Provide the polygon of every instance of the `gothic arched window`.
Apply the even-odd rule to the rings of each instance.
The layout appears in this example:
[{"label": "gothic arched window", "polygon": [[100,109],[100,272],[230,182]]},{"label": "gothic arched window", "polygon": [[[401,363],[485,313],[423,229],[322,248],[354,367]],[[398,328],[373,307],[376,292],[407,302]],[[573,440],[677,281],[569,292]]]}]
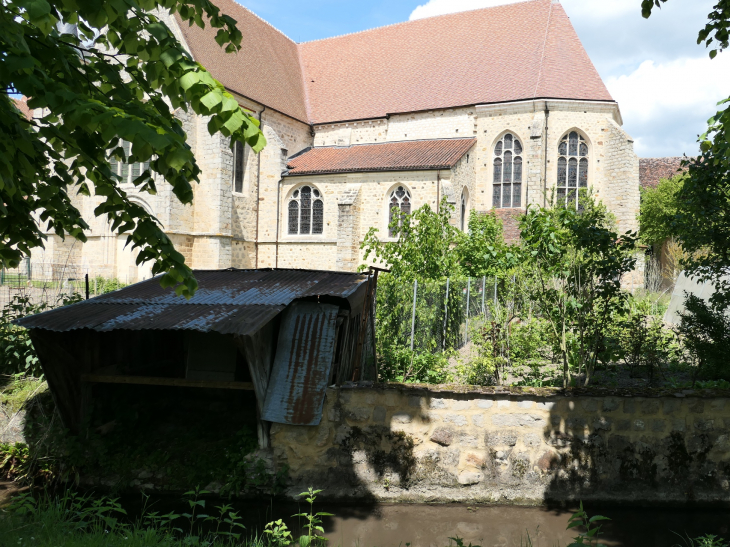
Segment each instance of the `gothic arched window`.
[{"label": "gothic arched window", "polygon": [[288,206],[288,234],[298,235],[319,234],[323,234],[323,199],[318,189],[308,186],[303,186],[293,192],[290,198]]},{"label": "gothic arched window", "polygon": [[511,134],[507,132],[497,143],[494,150],[493,177],[493,208],[508,208],[521,207],[522,159],[523,148],[521,142]]},{"label": "gothic arched window", "polygon": [[394,219],[398,219],[398,226],[402,226],[402,217],[411,212],[411,193],[403,186],[399,186],[393,189],[389,197],[388,204],[389,213],[388,217],[389,233],[389,237],[396,237],[396,231],[392,225]]},{"label": "gothic arched window", "polygon": [[588,146],[583,137],[575,131],[571,131],[559,142],[558,153],[557,190],[556,199],[557,203],[580,208],[580,196],[585,195],[588,184]]}]

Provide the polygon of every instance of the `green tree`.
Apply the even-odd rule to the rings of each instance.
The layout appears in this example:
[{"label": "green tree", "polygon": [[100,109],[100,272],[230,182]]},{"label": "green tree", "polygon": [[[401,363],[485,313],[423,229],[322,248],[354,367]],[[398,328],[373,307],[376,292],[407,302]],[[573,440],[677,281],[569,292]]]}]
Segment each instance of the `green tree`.
[{"label": "green tree", "polygon": [[[5,0],[0,9],[0,85],[5,91],[29,96],[28,106],[40,114],[29,121],[16,109],[8,94],[0,95],[0,262],[13,268],[22,257],[43,246],[46,226],[62,237],[70,235],[84,242],[87,225],[71,198],[73,192],[102,198],[93,213],[108,218],[114,231],[128,234],[128,245],[140,249],[136,263],[153,261],[153,274],[161,273],[162,286],[176,286],[177,293],[191,296],[197,286],[192,273],[155,218],[129,199],[110,167],[111,159],[150,164],[133,182],[139,192],[156,193],[155,175],[169,184],[178,200],[189,204],[194,197],[191,182],[198,181],[200,171],[174,111],[180,109],[211,117],[207,127],[211,134],[219,132],[235,141],[246,142],[257,152],[266,144],[256,119],[245,112],[236,101],[202,66],[192,60],[170,30],[155,14],[165,12],[178,15],[184,24],[217,27],[216,42],[228,52],[240,50],[241,34],[232,18],[222,14],[210,0]],[[131,151],[125,159],[123,140],[131,144]]]},{"label": "green tree", "polygon": [[502,222],[493,211],[488,213],[477,213],[473,211],[469,218],[468,233],[460,238],[457,249],[459,265],[464,274],[470,277],[489,277],[502,276],[507,271],[516,265],[519,259],[519,247],[506,244],[504,240]]},{"label": "green tree", "polygon": [[403,280],[440,280],[458,273],[458,255],[454,250],[461,238],[461,232],[451,225],[450,220],[453,210],[444,197],[436,213],[426,204],[411,214],[395,215],[390,227],[394,234],[395,241],[380,241],[377,228],[370,228],[361,246],[365,250],[364,261],[372,255],[380,263],[387,264],[393,277]]},{"label": "green tree", "polygon": [[659,244],[675,236],[674,221],[680,209],[679,193],[683,188],[687,176],[683,174],[667,179],[661,179],[655,188],[642,188],[641,195],[641,206],[639,218],[639,235],[642,242],[648,245]]},{"label": "green tree", "polygon": [[[718,103],[721,108],[708,122],[708,130],[699,138],[701,152],[698,157],[687,160],[688,176],[677,196],[680,207],[674,219],[672,229],[677,240],[687,253],[685,264],[687,272],[704,280],[711,280],[719,287],[713,298],[725,300],[730,300],[730,281],[722,279],[730,264],[730,98]],[[730,37],[730,0],[718,0],[709,14],[706,26],[699,31],[697,43],[708,47],[710,59],[716,57],[718,52],[728,48]],[[650,17],[654,7],[659,7],[668,0],[641,0],[643,17]]]},{"label": "green tree", "polygon": [[578,372],[584,372],[586,386],[590,381],[600,352],[605,330],[615,316],[622,312],[625,295],[621,290],[621,277],[634,269],[636,260],[633,255],[636,238],[635,234],[628,232],[620,236],[611,229],[609,216],[605,206],[587,199],[583,211],[562,207],[548,209],[540,207],[529,207],[520,222],[524,253],[523,266],[532,279],[527,285],[532,301],[537,305],[540,315],[549,322],[551,335],[562,361],[564,387],[570,383],[570,362]]}]

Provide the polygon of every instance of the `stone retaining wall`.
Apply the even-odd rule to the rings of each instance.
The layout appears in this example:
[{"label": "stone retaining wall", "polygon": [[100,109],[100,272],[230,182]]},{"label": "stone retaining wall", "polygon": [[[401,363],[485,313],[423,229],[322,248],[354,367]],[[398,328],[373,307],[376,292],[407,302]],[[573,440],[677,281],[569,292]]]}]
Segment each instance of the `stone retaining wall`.
[{"label": "stone retaining wall", "polygon": [[292,484],[288,493],[294,496],[310,485],[322,489],[329,498],[370,498],[385,501],[430,502],[463,501],[514,504],[540,504],[547,501],[586,500],[682,503],[692,501],[730,501],[730,394],[688,392],[633,395],[565,393],[557,390],[468,391],[391,385],[385,386],[329,388],[322,423],[316,427],[272,425],[271,438],[275,467],[288,466]]}]

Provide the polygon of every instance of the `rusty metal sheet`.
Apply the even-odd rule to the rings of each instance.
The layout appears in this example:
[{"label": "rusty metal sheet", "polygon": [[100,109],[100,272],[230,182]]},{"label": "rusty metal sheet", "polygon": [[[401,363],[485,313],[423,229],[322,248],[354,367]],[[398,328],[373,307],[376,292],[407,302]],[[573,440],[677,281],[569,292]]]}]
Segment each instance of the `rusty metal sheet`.
[{"label": "rusty metal sheet", "polygon": [[199,306],[128,304],[124,305],[106,304],[86,304],[81,303],[22,318],[16,323],[27,328],[65,332],[80,329],[90,329],[98,331],[125,330],[188,330],[226,334],[250,335],[266,324],[283,310],[286,306],[259,306],[203,305]]},{"label": "rusty metal sheet", "polygon": [[61,332],[79,329],[107,330],[179,329],[248,335],[253,333],[297,299],[325,296],[346,299],[352,309],[362,306],[368,275],[343,272],[280,269],[228,270],[194,270],[199,287],[194,297],[189,300],[175,294],[172,289],[163,289],[155,278],[76,304],[24,318],[17,322],[20,326]]},{"label": "rusty metal sheet", "polygon": [[281,325],[275,358],[263,408],[262,419],[271,422],[295,425],[318,425],[321,421],[325,392],[330,376],[334,353],[335,330],[338,307],[333,305],[310,302],[295,302],[286,311]]}]

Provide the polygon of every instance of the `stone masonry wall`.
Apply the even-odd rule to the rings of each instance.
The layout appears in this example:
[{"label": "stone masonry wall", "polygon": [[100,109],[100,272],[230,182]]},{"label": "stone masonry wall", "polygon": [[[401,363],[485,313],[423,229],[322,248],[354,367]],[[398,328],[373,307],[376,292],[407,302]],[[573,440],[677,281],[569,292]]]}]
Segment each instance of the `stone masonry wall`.
[{"label": "stone masonry wall", "polygon": [[323,495],[329,498],[412,502],[455,501],[512,504],[540,504],[546,501],[586,500],[679,503],[702,501],[730,501],[730,392],[704,394],[687,390],[676,393],[633,394],[564,392],[553,390],[481,388],[470,391],[449,390],[440,386],[423,387],[396,385],[361,387],[328,388],[322,423],[314,427],[272,425],[271,438],[275,467],[288,466],[291,480],[288,495],[294,496],[310,485],[324,490]]}]

